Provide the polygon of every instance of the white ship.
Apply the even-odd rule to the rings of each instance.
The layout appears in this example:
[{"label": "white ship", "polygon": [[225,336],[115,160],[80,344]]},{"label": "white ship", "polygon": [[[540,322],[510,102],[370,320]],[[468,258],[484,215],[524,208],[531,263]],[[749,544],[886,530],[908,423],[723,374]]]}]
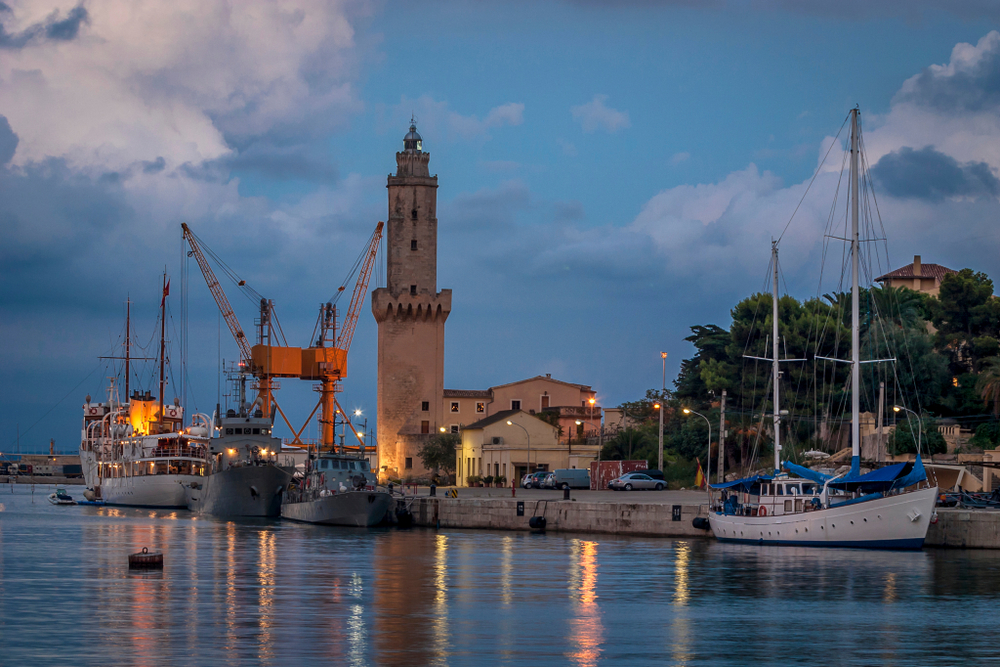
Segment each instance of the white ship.
[{"label": "white ship", "polygon": [[[938,487],[928,485],[919,452],[915,462],[890,465],[865,474],[860,474],[860,365],[859,322],[859,156],[858,109],[851,110],[851,227],[850,250],[852,282],[851,359],[845,363],[851,363],[851,435],[852,457],[850,470],[841,476],[831,477],[791,463],[780,464],[780,437],[781,411],[779,407],[779,352],[777,243],[773,244],[772,345],[773,429],[774,435],[774,474],[757,476],[710,486],[721,495],[710,498],[709,526],[720,541],[781,545],[905,549],[921,549],[934,512]],[[800,476],[792,478],[783,468]]]}]

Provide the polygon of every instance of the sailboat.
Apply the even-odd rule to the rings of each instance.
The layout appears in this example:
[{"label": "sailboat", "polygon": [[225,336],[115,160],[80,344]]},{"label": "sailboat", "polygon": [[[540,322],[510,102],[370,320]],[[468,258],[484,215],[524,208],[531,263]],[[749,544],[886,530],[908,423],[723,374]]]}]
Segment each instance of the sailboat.
[{"label": "sailboat", "polygon": [[938,487],[928,484],[919,452],[914,462],[899,463],[860,474],[860,356],[859,279],[859,110],[851,110],[850,166],[851,216],[850,257],[851,265],[851,360],[842,360],[851,365],[851,463],[849,471],[837,476],[829,476],[789,462],[781,463],[780,429],[782,418],[779,402],[780,362],[779,354],[777,242],[771,244],[774,270],[772,300],[772,378],[773,399],[774,472],[712,485],[709,489],[718,493],[710,502],[709,525],[719,541],[777,545],[845,547],[880,549],[921,549],[934,513]]}]

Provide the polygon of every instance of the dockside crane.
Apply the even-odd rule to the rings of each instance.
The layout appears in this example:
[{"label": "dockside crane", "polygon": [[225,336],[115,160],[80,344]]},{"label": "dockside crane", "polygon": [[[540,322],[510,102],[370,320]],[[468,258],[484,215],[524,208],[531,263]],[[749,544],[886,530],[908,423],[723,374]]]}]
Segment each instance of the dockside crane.
[{"label": "dockside crane", "polygon": [[[294,436],[291,444],[302,444],[301,435],[316,412],[320,410],[321,437],[320,444],[323,449],[332,449],[335,445],[334,425],[336,412],[340,413],[360,445],[364,446],[363,436],[356,431],[336,398],[339,382],[347,376],[347,358],[373,269],[384,226],[379,221],[356,265],[358,277],[339,337],[336,333],[337,310],[335,302],[347,287],[341,285],[335,298],[321,305],[319,316],[310,347],[303,348],[271,344],[271,333],[276,330],[282,344],[286,342],[274,315],[272,302],[254,293],[260,299],[260,318],[258,322],[258,343],[251,347],[220,284],[206,258],[198,240],[186,224],[182,223],[184,235],[222,314],[241,351],[241,363],[257,380],[261,409],[264,415],[273,419],[272,408],[280,415]],[[295,429],[273,395],[276,385],[272,379],[281,377],[318,381],[319,401],[301,428]],[[246,283],[231,275],[240,287]]]}]

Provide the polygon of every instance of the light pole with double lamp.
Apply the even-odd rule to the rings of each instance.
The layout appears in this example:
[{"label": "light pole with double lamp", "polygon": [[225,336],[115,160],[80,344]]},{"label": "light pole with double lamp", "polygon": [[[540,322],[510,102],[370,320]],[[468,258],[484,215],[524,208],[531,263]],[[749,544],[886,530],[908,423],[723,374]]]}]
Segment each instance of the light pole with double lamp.
[{"label": "light pole with double lamp", "polygon": [[709,480],[711,453],[711,422],[703,415],[688,408],[683,408],[683,414],[693,414],[703,418],[708,426],[708,442],[707,463],[705,472],[706,488],[708,488]]},{"label": "light pole with double lamp", "polygon": [[658,470],[663,471],[663,425],[664,418],[665,384],[665,362],[668,355],[666,352],[661,352],[663,371],[663,383],[660,402],[657,407],[659,411],[658,456]]},{"label": "light pole with double lamp", "polygon": [[915,412],[902,406],[897,405],[893,406],[893,412],[905,411],[913,415],[917,418],[918,424],[918,447],[917,454],[919,457],[921,453],[922,435],[922,422],[919,415]]},{"label": "light pole with double lamp", "polygon": [[531,474],[530,463],[530,435],[525,427],[508,419],[506,422],[508,426],[516,426],[521,429],[525,433],[527,441],[527,474]]}]

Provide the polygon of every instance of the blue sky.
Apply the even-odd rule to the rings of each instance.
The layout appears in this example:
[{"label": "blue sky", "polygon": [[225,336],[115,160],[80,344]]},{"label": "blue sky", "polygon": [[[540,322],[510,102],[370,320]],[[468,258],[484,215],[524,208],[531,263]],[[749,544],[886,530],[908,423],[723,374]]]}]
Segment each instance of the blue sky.
[{"label": "blue sky", "polygon": [[[763,284],[771,235],[779,234],[850,107],[861,105],[893,269],[913,258],[1000,275],[996,254],[1000,152],[1000,8],[983,0],[944,2],[678,2],[251,2],[7,2],[0,9],[0,225],[6,241],[0,249],[0,400],[0,451],[7,451],[20,424],[23,449],[75,449],[82,395],[102,393],[104,371],[97,358],[117,349],[125,298],[133,298],[136,330],[149,340],[163,267],[172,276],[173,356],[178,370],[182,220],[260,292],[274,299],[290,344],[307,344],[318,304],[333,294],[376,222],[386,216],[385,180],[413,113],[439,180],[439,287],[454,289],[454,309],[447,328],[446,387],[481,388],[547,372],[566,380],[593,384],[605,406],[638,397],[660,381],[660,350],[668,351],[668,383],[690,348],[682,339],[693,324],[728,324],[728,308]],[[219,317],[194,264],[189,264],[189,411],[211,412],[216,400]],[[833,173],[823,172],[783,245],[789,290],[799,298],[812,294]],[[375,414],[375,323],[366,307],[355,338],[345,400]],[[316,400],[309,388],[285,381],[278,399],[302,420]],[[253,326],[253,306],[229,289],[245,328]],[[223,336],[221,356],[235,358],[235,345]]]}]

